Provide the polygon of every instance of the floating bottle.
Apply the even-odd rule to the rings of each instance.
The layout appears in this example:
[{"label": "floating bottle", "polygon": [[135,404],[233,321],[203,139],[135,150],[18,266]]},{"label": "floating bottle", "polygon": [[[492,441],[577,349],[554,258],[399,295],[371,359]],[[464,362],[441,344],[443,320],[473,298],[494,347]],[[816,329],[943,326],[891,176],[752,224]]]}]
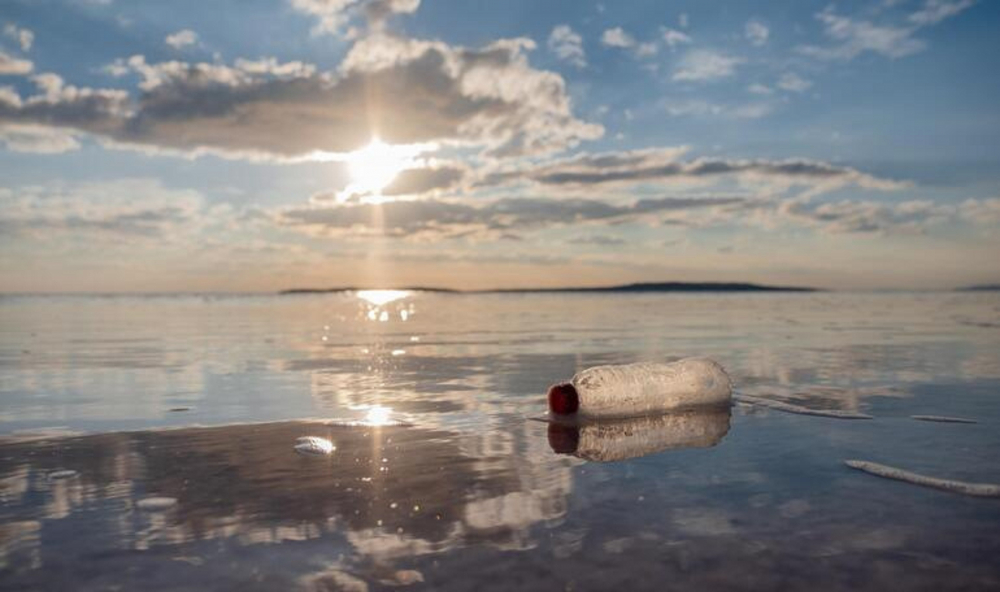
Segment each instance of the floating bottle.
[{"label": "floating bottle", "polygon": [[731,383],[728,375],[718,363],[706,358],[687,358],[673,363],[637,363],[625,365],[608,365],[589,368],[577,373],[570,382],[552,386],[548,392],[549,410],[556,415],[577,415],[591,418],[659,415],[675,410],[708,405],[729,405],[731,395]]},{"label": "floating bottle", "polygon": [[730,408],[726,406],[712,406],[660,415],[628,418],[604,419],[593,419],[580,421],[558,420],[551,422],[548,429],[548,440],[553,451],[562,454],[570,454],[586,460],[601,462],[617,461],[635,458],[672,449],[693,448],[707,448],[718,444],[728,432],[730,425]]}]

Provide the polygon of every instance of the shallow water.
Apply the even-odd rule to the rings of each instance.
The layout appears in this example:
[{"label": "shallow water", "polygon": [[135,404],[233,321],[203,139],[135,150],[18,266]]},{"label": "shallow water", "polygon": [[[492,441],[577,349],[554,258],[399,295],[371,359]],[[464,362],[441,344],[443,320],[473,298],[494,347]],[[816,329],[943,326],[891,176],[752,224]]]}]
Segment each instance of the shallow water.
[{"label": "shallow water", "polygon": [[[1000,294],[460,295],[417,293],[394,300],[348,294],[272,297],[5,297],[0,300],[0,589],[147,590],[374,590],[386,588],[587,590],[624,589],[997,589],[1000,585],[1000,500],[973,498],[876,477],[845,467],[844,459],[869,460],[941,478],[1000,484]],[[738,393],[807,407],[868,413],[875,419],[858,421],[794,414],[741,403],[728,413],[582,428],[570,436],[541,421],[546,387],[594,364],[674,359],[691,355],[711,356],[729,369]],[[330,455],[302,456],[293,449],[302,436],[326,437],[337,447]],[[923,422],[912,414],[972,418],[976,424]]]}]

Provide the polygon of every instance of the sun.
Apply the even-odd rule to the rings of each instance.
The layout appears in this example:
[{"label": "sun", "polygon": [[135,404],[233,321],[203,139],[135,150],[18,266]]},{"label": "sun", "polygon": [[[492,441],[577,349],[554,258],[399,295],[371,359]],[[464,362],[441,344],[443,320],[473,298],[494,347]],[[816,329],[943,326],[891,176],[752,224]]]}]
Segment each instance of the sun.
[{"label": "sun", "polygon": [[349,195],[364,199],[381,197],[383,191],[397,176],[402,171],[413,164],[413,150],[407,146],[397,146],[386,144],[376,137],[366,146],[347,155],[346,160],[351,180],[346,192]]}]

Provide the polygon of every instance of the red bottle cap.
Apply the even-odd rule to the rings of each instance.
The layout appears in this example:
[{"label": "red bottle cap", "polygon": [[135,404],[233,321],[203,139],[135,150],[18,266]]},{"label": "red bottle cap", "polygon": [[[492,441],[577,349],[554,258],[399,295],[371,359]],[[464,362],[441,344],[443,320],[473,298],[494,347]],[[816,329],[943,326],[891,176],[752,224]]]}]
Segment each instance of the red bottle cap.
[{"label": "red bottle cap", "polygon": [[579,399],[578,394],[574,386],[569,383],[564,383],[551,386],[548,393],[549,408],[552,413],[560,415],[566,415],[576,413],[579,407]]}]

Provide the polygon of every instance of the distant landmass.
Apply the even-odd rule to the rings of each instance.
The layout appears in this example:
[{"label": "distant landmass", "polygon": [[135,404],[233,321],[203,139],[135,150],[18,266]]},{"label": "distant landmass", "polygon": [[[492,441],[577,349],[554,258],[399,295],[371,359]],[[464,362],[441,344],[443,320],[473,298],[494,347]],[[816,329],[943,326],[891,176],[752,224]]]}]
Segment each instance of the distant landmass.
[{"label": "distant landmass", "polygon": [[[711,282],[692,283],[688,282],[660,282],[658,283],[636,283],[621,285],[597,287],[522,288],[461,291],[457,290],[431,287],[399,287],[390,289],[413,291],[480,294],[487,293],[628,293],[671,292],[814,292],[819,290],[815,288],[805,287],[773,286],[750,283],[733,283]],[[337,287],[333,288],[300,288],[284,290],[279,293],[285,295],[333,293],[373,289],[358,287]]]},{"label": "distant landmass", "polygon": [[1000,291],[1000,284],[986,284],[982,285],[976,285],[957,288],[957,291]]}]

